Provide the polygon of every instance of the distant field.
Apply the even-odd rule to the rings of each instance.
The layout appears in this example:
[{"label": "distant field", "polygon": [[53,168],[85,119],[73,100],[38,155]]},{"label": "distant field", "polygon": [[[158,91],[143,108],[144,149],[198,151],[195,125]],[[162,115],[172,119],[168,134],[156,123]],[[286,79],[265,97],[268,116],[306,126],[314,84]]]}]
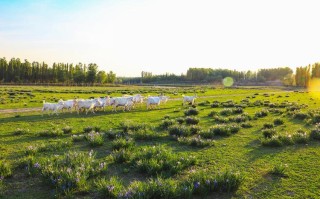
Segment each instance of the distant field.
[{"label": "distant field", "polygon": [[182,98],[182,95],[192,95],[196,92],[199,97],[194,107],[189,106],[183,107],[182,100],[169,100],[166,104],[162,104],[158,110],[146,110],[145,104],[129,112],[112,112],[109,106],[105,112],[99,111],[95,114],[62,113],[57,116],[41,116],[41,112],[4,113],[0,115],[0,198],[65,198],[209,198],[319,198],[320,142],[320,116],[318,95],[302,91],[286,91],[279,88],[228,89],[205,87],[173,88],[143,87],[82,88],[78,87],[13,87],[0,87],[1,96],[0,109],[41,107],[43,99],[50,102],[65,99],[97,97],[106,95],[115,96],[140,93],[145,96],[163,94],[168,95],[172,99]]}]

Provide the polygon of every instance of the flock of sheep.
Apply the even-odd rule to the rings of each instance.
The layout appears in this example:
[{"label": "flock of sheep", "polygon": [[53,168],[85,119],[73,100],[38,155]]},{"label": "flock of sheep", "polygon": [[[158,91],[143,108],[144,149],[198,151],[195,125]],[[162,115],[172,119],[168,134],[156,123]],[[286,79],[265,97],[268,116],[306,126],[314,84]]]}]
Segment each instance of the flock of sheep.
[{"label": "flock of sheep", "polygon": [[[74,99],[65,101],[61,99],[56,103],[50,103],[43,101],[42,116],[44,112],[49,112],[49,114],[58,114],[59,111],[63,111],[65,109],[71,112],[75,110],[79,115],[80,111],[84,111],[87,115],[90,110],[93,114],[98,109],[106,110],[104,109],[108,106],[112,106],[112,111],[116,111],[116,107],[123,107],[123,111],[127,110],[129,111],[137,105],[143,103],[145,98],[142,95],[138,94],[133,96],[113,97],[109,97],[109,96],[101,98],[89,99]],[[146,100],[147,110],[153,108],[158,107],[162,103],[166,103],[170,97],[161,95],[162,96],[157,96],[147,97]],[[188,103],[194,104],[195,100],[197,96],[183,96],[183,104]]]}]

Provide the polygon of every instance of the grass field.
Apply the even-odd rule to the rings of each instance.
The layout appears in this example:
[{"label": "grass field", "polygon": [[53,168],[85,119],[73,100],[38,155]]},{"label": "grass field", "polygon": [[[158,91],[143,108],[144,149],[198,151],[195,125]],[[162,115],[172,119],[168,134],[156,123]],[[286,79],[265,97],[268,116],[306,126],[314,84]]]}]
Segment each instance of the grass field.
[{"label": "grass field", "polygon": [[[141,93],[145,95],[153,95],[163,93],[170,96],[171,100],[161,106],[159,110],[146,110],[145,105],[128,112],[119,111],[114,114],[109,107],[105,112],[99,111],[95,114],[62,113],[57,116],[41,116],[41,112],[5,113],[0,115],[0,198],[62,198],[66,197],[85,198],[259,198],[319,198],[320,180],[318,173],[320,169],[320,125],[320,112],[318,108],[319,98],[316,94],[302,91],[287,91],[279,89],[228,89],[204,87],[184,88],[122,87],[103,88],[41,87],[1,87],[0,109],[40,107],[43,99],[50,101],[64,99],[97,97],[106,95],[119,96],[125,94]],[[181,94],[192,95],[196,92],[199,98],[195,107],[182,107]]]}]

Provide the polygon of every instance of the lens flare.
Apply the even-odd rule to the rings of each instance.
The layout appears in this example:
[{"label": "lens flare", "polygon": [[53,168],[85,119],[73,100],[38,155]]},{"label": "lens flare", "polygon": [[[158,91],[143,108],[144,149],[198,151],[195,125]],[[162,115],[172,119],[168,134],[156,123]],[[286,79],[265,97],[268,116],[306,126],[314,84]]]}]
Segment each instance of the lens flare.
[{"label": "lens flare", "polygon": [[310,82],[307,88],[308,88],[309,93],[315,97],[316,97],[320,98],[320,78],[312,78],[314,79],[310,80]]},{"label": "lens flare", "polygon": [[233,85],[234,81],[232,77],[225,77],[222,82],[225,87],[231,87]]}]

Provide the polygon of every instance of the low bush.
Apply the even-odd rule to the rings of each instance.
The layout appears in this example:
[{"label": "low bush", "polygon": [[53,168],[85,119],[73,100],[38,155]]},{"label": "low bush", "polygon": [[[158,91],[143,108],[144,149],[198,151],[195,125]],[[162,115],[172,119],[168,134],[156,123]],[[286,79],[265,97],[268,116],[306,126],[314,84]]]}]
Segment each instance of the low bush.
[{"label": "low bush", "polygon": [[161,129],[165,129],[163,130],[169,129],[167,128],[175,124],[177,122],[175,120],[171,119],[165,119],[163,120],[162,121],[159,126],[160,128]]},{"label": "low bush", "polygon": [[184,111],[184,115],[187,116],[193,116],[191,115],[195,116],[199,114],[199,110],[196,108],[189,108],[188,110]]},{"label": "low bush", "polygon": [[297,112],[293,114],[293,117],[294,119],[303,120],[307,118],[308,118],[308,114],[300,112]]},{"label": "low bush", "polygon": [[264,123],[263,126],[264,129],[269,129],[274,128],[274,124],[270,123]]},{"label": "low bush", "polygon": [[88,141],[90,146],[95,147],[103,145],[104,140],[103,138],[103,134],[98,132],[92,131],[85,136],[85,137],[87,141]]},{"label": "low bush", "polygon": [[220,103],[218,102],[213,102],[211,105],[212,108],[216,108],[219,107]]},{"label": "low bush", "polygon": [[308,143],[309,139],[309,137],[306,132],[305,132],[302,130],[298,130],[297,132],[292,135],[292,140],[293,138],[294,143],[303,144],[304,144]]},{"label": "low bush", "polygon": [[83,130],[84,133],[89,133],[94,130],[94,127],[90,126],[86,126],[88,127],[84,127]]},{"label": "low bush", "polygon": [[185,121],[186,120],[182,117],[177,118],[176,120],[179,124],[183,124]]},{"label": "low bush", "polygon": [[283,145],[281,141],[278,137],[279,136],[273,136],[270,138],[266,138],[261,140],[261,144],[264,146],[273,147],[279,147]]},{"label": "low bush", "polygon": [[[5,178],[8,177],[12,176],[12,172],[11,165],[4,160],[0,160],[0,178]],[[1,181],[3,179],[0,180]]]},{"label": "low bush", "polygon": [[311,130],[310,134],[310,138],[316,140],[320,140],[320,129],[318,124],[314,129]]},{"label": "low bush", "polygon": [[218,113],[217,111],[212,111],[207,115],[210,117],[216,116]]},{"label": "low bush", "polygon": [[190,136],[191,134],[191,133],[188,128],[189,127],[187,127],[183,125],[172,125],[174,126],[170,126],[168,130],[169,134],[172,136]]},{"label": "low bush", "polygon": [[196,117],[190,116],[186,117],[185,120],[186,124],[191,125],[195,125],[199,123],[200,121],[200,119]]},{"label": "low bush", "polygon": [[151,140],[159,137],[160,135],[156,131],[149,129],[144,129],[137,131],[128,133],[131,134],[134,138],[136,140]]},{"label": "low bush", "polygon": [[85,135],[81,134],[79,135],[72,135],[71,137],[73,142],[80,142],[85,140],[86,139]]},{"label": "low bush", "polygon": [[132,150],[126,149],[122,149],[118,150],[114,150],[111,154],[112,160],[116,163],[120,164],[125,163],[130,161],[133,155],[132,152]]},{"label": "low bush", "polygon": [[125,149],[129,149],[133,147],[134,147],[135,144],[133,140],[131,139],[119,138],[112,141],[112,147],[114,150],[118,150],[123,148]]},{"label": "low bush", "polygon": [[214,140],[208,139],[202,139],[201,136],[199,136],[195,137],[188,138],[182,137],[178,137],[178,142],[183,144],[197,147],[201,147],[214,146],[215,143]]},{"label": "low bush", "polygon": [[112,177],[109,179],[104,178],[96,181],[95,180],[95,185],[97,188],[98,192],[99,192],[101,197],[106,198],[119,198],[121,191],[125,189],[124,188],[122,181],[117,177]]},{"label": "low bush", "polygon": [[63,135],[63,131],[59,129],[52,129],[48,130],[45,130],[38,133],[39,136],[44,137],[56,137],[61,136]]},{"label": "low bush", "polygon": [[120,123],[120,127],[124,133],[125,132],[134,131],[145,130],[151,127],[144,123],[134,123],[130,121],[127,121],[125,122]]},{"label": "low bush", "polygon": [[230,116],[232,113],[232,109],[228,108],[224,108],[226,109],[222,109],[219,114],[223,116]]},{"label": "low bush", "polygon": [[260,111],[255,113],[255,117],[262,118],[262,117],[266,117],[268,114],[268,110],[264,109]]},{"label": "low bush", "polygon": [[211,126],[208,131],[201,132],[201,134],[199,134],[205,138],[213,138],[215,136],[229,136],[233,134],[238,132],[240,129],[240,127],[238,125],[234,124],[217,124],[219,125]]},{"label": "low bush", "polygon": [[15,129],[12,133],[14,135],[23,135],[29,133],[29,129],[26,129],[19,128]]},{"label": "low bush", "polygon": [[72,127],[68,126],[67,126],[62,129],[62,130],[64,134],[71,134],[72,132]]},{"label": "low bush", "polygon": [[248,122],[244,122],[246,123],[241,123],[240,127],[241,126],[243,128],[250,128],[254,126],[250,123]]},{"label": "low bush", "polygon": [[275,118],[273,122],[275,126],[276,124],[277,126],[280,125],[284,124],[284,120],[280,118],[276,118],[276,120]]},{"label": "low bush", "polygon": [[213,116],[214,121],[218,123],[229,123],[230,121],[228,117],[218,116]]},{"label": "low bush", "polygon": [[265,138],[270,138],[274,136],[275,134],[276,136],[276,132],[275,129],[264,129],[263,128],[262,133]]}]

